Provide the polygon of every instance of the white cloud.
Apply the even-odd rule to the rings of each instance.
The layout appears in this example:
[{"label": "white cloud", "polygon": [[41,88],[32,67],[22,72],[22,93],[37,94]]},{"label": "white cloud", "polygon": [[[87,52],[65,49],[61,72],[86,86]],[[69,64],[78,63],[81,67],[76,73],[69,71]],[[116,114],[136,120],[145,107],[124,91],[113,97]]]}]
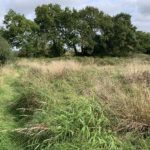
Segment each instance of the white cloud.
[{"label": "white cloud", "polygon": [[10,8],[15,10],[19,12],[25,13],[26,15],[33,12],[34,9],[39,5],[51,3],[55,3],[59,4],[63,6],[76,7],[80,7],[85,6],[88,2],[88,0],[68,0],[70,1],[66,0],[5,0],[5,5],[6,9],[10,9]]},{"label": "white cloud", "polygon": [[149,29],[150,25],[150,1],[148,0],[137,0],[136,5],[137,3],[137,11],[135,16],[134,17],[134,21],[136,25],[137,25],[139,30],[144,30],[142,31],[150,32],[150,27]]},{"label": "white cloud", "polygon": [[137,0],[138,10],[139,10],[141,14],[146,15],[150,15],[150,1],[148,0]]}]

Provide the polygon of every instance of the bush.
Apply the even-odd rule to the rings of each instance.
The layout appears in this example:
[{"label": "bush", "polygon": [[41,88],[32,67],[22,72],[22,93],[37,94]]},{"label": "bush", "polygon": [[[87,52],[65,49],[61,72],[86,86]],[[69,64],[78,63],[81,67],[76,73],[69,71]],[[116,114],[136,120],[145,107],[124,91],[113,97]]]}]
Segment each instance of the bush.
[{"label": "bush", "polygon": [[52,57],[58,57],[62,56],[65,52],[65,50],[63,48],[62,44],[59,43],[55,43],[51,48],[49,55]]},{"label": "bush", "polygon": [[0,37],[0,64],[2,64],[6,63],[6,62],[9,58],[10,60],[11,52],[9,44],[4,38]]}]

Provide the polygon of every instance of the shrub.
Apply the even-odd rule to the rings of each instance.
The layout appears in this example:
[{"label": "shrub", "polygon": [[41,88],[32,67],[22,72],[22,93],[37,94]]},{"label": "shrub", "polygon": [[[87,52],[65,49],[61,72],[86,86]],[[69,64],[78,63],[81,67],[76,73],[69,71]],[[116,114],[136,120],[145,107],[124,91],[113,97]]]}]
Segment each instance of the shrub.
[{"label": "shrub", "polygon": [[6,61],[10,58],[11,54],[11,52],[9,44],[4,38],[0,37],[0,64],[2,64],[6,63]]}]

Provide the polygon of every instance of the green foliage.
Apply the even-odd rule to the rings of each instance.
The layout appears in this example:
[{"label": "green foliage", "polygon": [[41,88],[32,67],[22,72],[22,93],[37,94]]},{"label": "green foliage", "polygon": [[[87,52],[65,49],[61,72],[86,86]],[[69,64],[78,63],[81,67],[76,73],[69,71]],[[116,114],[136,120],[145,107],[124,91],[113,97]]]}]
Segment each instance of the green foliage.
[{"label": "green foliage", "polygon": [[83,9],[78,12],[79,14],[78,26],[77,30],[79,34],[80,43],[83,56],[84,55],[88,55],[92,54],[94,50],[94,45],[95,47],[96,43],[94,39],[96,35],[96,32],[100,30],[101,21],[103,17],[103,12],[100,12],[97,8],[91,7],[85,7],[87,8]]},{"label": "green foliage", "polygon": [[[34,80],[35,81],[39,78],[41,78],[41,74],[37,74],[36,79],[31,75],[32,79],[25,82],[19,90],[20,96],[15,105],[14,109],[19,111],[20,118],[18,115],[15,117],[19,118],[18,122],[21,122],[22,129],[14,131],[14,137],[19,140],[21,145],[26,149],[31,150],[36,148],[40,150],[41,149],[47,150],[68,149],[97,149],[97,148],[109,150],[109,149],[114,150],[119,149],[121,142],[111,130],[110,127],[110,123],[99,103],[98,103],[93,99],[89,98],[88,100],[87,98],[77,94],[73,87],[70,86],[70,82],[66,82],[62,81],[60,77],[57,79],[52,80],[48,82],[44,80],[35,90],[35,82],[31,82]],[[42,107],[37,107],[37,102],[40,102]],[[31,117],[31,120],[27,121],[26,118]],[[45,88],[44,84],[45,86],[51,86],[51,88]],[[68,81],[71,79],[69,75],[68,77]],[[64,75],[65,79],[68,75]],[[55,90],[57,86],[57,92]],[[80,78],[80,75],[77,77]]]},{"label": "green foliage", "polygon": [[110,32],[106,32],[106,36],[105,34],[103,35],[108,37],[107,42],[108,46],[107,47],[109,51],[107,52],[110,53],[112,55],[116,56],[117,55],[121,55],[123,56],[129,53],[129,52],[133,52],[135,50],[137,42],[136,35],[136,28],[132,25],[131,20],[131,16],[127,14],[121,13],[112,18],[112,25],[110,29]]},{"label": "green foliage", "polygon": [[137,32],[136,27],[132,24],[131,20],[131,16],[129,14],[121,13],[113,17],[106,14],[98,9],[94,7],[89,6],[79,10],[74,9],[70,9],[67,7],[63,9],[60,5],[54,4],[48,4],[39,6],[35,9],[35,13],[36,17],[33,21],[26,19],[24,15],[19,14],[12,10],[7,13],[4,20],[5,28],[1,32],[6,39],[10,42],[12,46],[19,48],[20,50],[19,56],[34,57],[46,56],[47,57],[55,57],[62,56],[68,50],[74,50],[75,54],[84,56],[101,55],[123,56],[137,51],[137,48],[140,52],[149,53],[149,34],[145,34],[142,32]]},{"label": "green foliage", "polygon": [[0,64],[4,64],[9,58],[10,60],[11,54],[11,52],[9,44],[4,38],[0,37]]},{"label": "green foliage", "polygon": [[150,33],[147,33],[140,31],[137,32],[138,42],[139,42],[138,45],[138,50],[144,53],[150,54]]},{"label": "green foliage", "polygon": [[32,31],[36,31],[38,28],[38,27],[35,23],[30,20],[26,19],[24,15],[18,14],[14,11],[13,10],[9,10],[9,11],[5,16],[4,23],[6,27],[6,29],[4,35],[7,40],[8,38],[8,40],[12,45],[13,46],[20,47],[23,43],[27,37],[29,37],[32,32]]},{"label": "green foliage", "polygon": [[61,34],[63,29],[62,23],[61,20],[62,11],[60,6],[58,5],[54,5],[50,4],[48,5],[43,5],[36,8],[35,13],[36,11],[36,16],[35,21],[39,26],[40,27],[40,31],[42,34],[46,34],[47,36],[46,41],[47,39],[46,44],[48,44],[50,48],[51,46],[52,52],[50,49],[48,52],[50,56],[52,56],[51,55],[55,57],[56,56],[60,56],[65,52],[62,50],[63,44],[63,39]]},{"label": "green foliage", "polygon": [[13,10],[9,10],[9,11],[5,16],[4,23],[6,28],[7,29],[3,31],[3,36],[11,43],[12,47],[16,47],[20,49],[20,53],[25,56],[30,56],[32,52],[33,54],[34,52],[34,50],[32,50],[36,48],[32,46],[33,41],[30,39],[34,38],[32,36],[38,31],[38,27],[36,23],[30,20],[26,19],[24,15],[18,14],[14,11]]}]

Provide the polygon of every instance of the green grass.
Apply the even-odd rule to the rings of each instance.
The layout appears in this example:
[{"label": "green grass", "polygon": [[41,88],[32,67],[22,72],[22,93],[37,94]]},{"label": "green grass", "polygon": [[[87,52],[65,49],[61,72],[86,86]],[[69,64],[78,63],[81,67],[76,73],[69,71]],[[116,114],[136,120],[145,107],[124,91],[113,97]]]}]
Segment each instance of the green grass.
[{"label": "green grass", "polygon": [[[90,57],[82,58],[61,58],[61,60],[50,59],[32,60],[19,60],[12,65],[8,65],[1,69],[0,76],[0,146],[0,150],[139,150],[150,150],[150,140],[149,129],[150,121],[149,110],[150,106],[149,99],[150,86],[149,84],[150,78],[149,74],[150,70],[149,62],[149,56],[139,56],[134,58],[94,58]],[[142,73],[146,71],[146,76]],[[50,63],[55,60],[55,63]]]},{"label": "green grass", "polygon": [[4,76],[0,76],[1,77],[0,80],[4,82],[1,83],[0,90],[0,150],[21,150],[20,146],[16,145],[15,141],[12,141],[10,132],[15,128],[17,128],[17,125],[15,121],[14,120],[14,116],[10,113],[9,112],[8,106],[12,103],[13,103],[17,95],[17,94],[14,90],[12,86],[11,88],[12,83],[17,79],[13,77],[12,74],[11,74]]}]

